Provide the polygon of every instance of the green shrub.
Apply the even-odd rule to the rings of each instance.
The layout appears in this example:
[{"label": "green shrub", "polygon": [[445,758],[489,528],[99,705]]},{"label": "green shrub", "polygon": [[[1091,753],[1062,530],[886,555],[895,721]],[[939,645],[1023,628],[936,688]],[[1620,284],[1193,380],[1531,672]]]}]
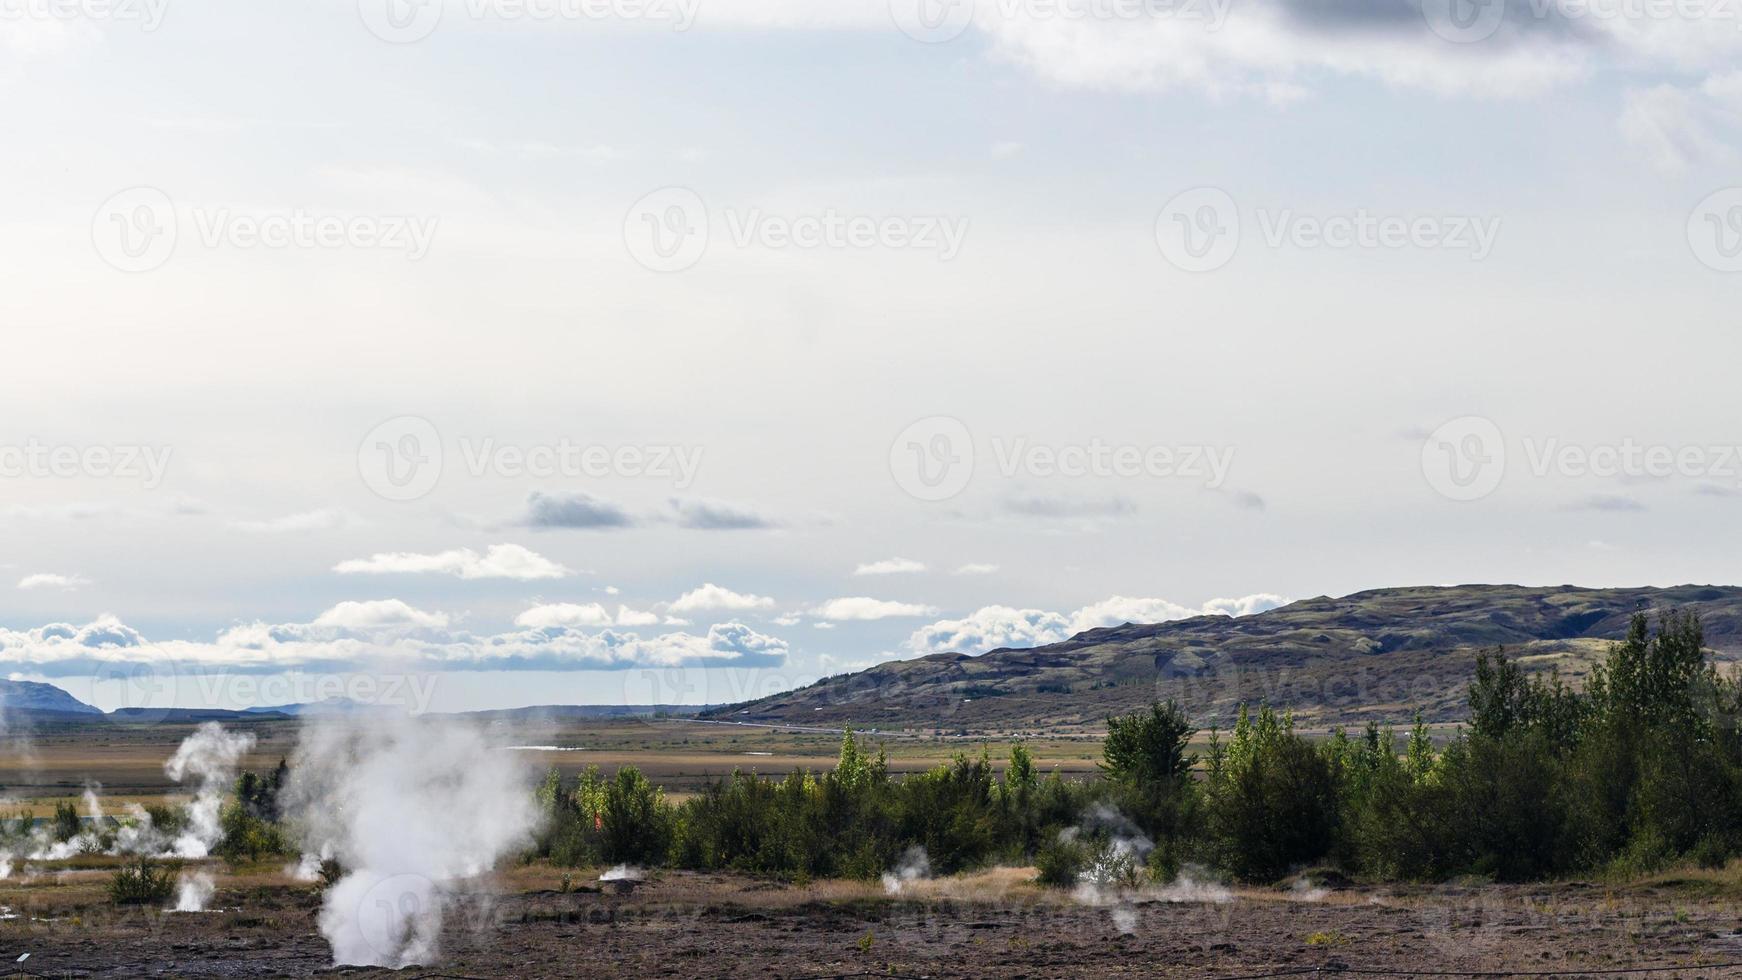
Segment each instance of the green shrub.
[{"label": "green shrub", "polygon": [[161,863],[144,856],[138,856],[113,872],[108,888],[111,902],[115,904],[152,904],[167,901],[174,891],[180,863],[173,862]]}]

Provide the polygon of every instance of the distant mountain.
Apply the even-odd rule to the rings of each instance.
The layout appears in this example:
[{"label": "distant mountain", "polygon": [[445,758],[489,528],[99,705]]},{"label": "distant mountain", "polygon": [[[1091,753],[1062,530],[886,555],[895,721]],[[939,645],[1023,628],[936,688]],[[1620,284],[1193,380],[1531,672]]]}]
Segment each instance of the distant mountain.
[{"label": "distant mountain", "polygon": [[51,684],[25,681],[0,680],[0,710],[73,715],[85,715],[102,716],[102,711],[75,698],[62,689]]},{"label": "distant mountain", "polygon": [[380,712],[400,713],[400,708],[376,705],[341,697],[332,697],[318,702],[289,704],[265,707],[251,707],[240,710],[243,715],[262,715],[279,714],[293,717]]},{"label": "distant mountain", "polygon": [[883,664],[854,674],[831,677],[805,688],[711,711],[703,717],[742,722],[889,729],[1004,732],[1101,729],[1107,716],[1129,711],[1158,699],[1178,699],[1198,724],[1229,726],[1241,702],[1291,708],[1303,726],[1407,721],[1419,710],[1428,721],[1459,721],[1465,717],[1465,691],[1476,651],[1501,645],[1533,671],[1555,670],[1580,683],[1635,612],[1686,608],[1701,615],[1708,645],[1724,660],[1742,652],[1742,588],[1704,586],[1608,589],[1474,585],[1380,589],[1338,598],[1318,597],[1242,618],[1218,616],[1090,630],[1062,642],[1029,649],[1000,649],[979,656],[945,653]]}]

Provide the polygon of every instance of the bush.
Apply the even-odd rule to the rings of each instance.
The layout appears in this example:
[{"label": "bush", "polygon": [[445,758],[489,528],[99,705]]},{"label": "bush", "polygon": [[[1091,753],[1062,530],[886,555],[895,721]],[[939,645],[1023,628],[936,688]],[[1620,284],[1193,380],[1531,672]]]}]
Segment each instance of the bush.
[{"label": "bush", "polygon": [[177,862],[160,863],[148,857],[139,856],[113,872],[109,886],[110,901],[115,904],[152,904],[167,901],[174,892],[179,866]]},{"label": "bush", "polygon": [[1041,884],[1053,887],[1073,887],[1090,864],[1089,848],[1073,834],[1059,834],[1043,845],[1035,855],[1035,863],[1038,873],[1038,880]]},{"label": "bush", "polygon": [[1266,706],[1254,722],[1243,708],[1238,725],[1228,746],[1213,745],[1207,785],[1210,846],[1223,867],[1242,879],[1259,881],[1275,880],[1294,866],[1318,862],[1332,850],[1339,826],[1337,786],[1328,756],[1293,732],[1292,717],[1279,717]]}]

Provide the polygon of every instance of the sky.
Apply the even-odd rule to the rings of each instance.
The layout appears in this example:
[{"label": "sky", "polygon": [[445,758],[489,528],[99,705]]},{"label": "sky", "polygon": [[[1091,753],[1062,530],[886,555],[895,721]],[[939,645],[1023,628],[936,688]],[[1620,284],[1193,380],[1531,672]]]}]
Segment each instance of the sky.
[{"label": "sky", "polygon": [[193,0],[0,0],[0,365],[0,675],[51,682],[100,707],[246,707],[344,696],[441,711],[558,703],[724,703],[892,659],[1050,642],[1096,626],[1259,611],[1289,600],[1389,586],[1475,582],[1606,586],[1742,581],[1742,388],[1742,8],[1713,0],[831,0],[318,0],[272,5]]}]

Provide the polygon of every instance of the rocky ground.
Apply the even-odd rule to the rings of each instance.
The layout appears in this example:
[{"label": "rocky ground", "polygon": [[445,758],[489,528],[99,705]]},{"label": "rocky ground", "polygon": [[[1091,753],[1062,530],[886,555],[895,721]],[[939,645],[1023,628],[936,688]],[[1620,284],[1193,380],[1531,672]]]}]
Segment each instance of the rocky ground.
[{"label": "rocky ground", "polygon": [[615,894],[576,874],[565,893],[558,870],[528,867],[497,876],[449,904],[439,952],[428,965],[399,972],[332,965],[330,948],[317,927],[322,897],[312,888],[269,873],[223,877],[211,912],[116,911],[102,898],[103,871],[56,872],[38,867],[0,883],[0,967],[77,977],[417,976],[434,974],[475,977],[663,976],[678,977],[820,977],[864,973],[938,978],[997,977],[1056,978],[1122,976],[1213,978],[1310,968],[1412,971],[1567,971],[1588,976],[1642,966],[1679,968],[1655,977],[1742,977],[1742,952],[1739,915],[1731,890],[1710,879],[1665,880],[1621,889],[1574,883],[1525,887],[1223,889],[1212,885],[1152,889],[1125,895],[1073,895],[1036,889],[1025,870],[1007,869],[964,878],[913,883],[893,897],[875,884],[824,882],[800,886],[724,875],[659,874],[627,894]]}]

